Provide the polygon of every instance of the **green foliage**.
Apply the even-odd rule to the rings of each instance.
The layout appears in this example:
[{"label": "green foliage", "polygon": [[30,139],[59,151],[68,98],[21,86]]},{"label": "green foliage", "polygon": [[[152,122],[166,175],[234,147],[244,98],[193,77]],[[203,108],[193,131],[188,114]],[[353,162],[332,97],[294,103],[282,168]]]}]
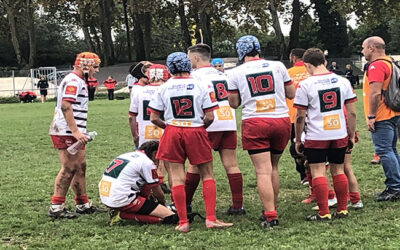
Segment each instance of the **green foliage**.
[{"label": "green foliage", "polygon": [[0,104],[15,103],[19,103],[19,98],[18,98],[14,96],[10,97],[0,97]]},{"label": "green foliage", "polygon": [[[301,185],[293,160],[286,150],[282,156],[279,168],[281,183],[278,205],[278,210],[281,226],[273,230],[262,230],[259,225],[258,217],[262,208],[257,192],[255,174],[247,152],[242,151],[239,138],[239,147],[237,151],[239,166],[243,174],[244,184],[244,205],[248,213],[242,217],[232,217],[224,215],[223,211],[230,205],[231,199],[228,181],[218,156],[214,152],[214,174],[217,181],[217,216],[223,220],[235,223],[234,227],[224,230],[207,230],[199,218],[191,225],[191,232],[185,235],[175,232],[173,226],[161,225],[142,225],[135,222],[125,222],[121,225],[109,228],[106,224],[108,218],[107,214],[84,215],[74,220],[51,220],[46,215],[53,188],[53,181],[59,170],[59,161],[48,134],[48,129],[54,109],[54,103],[35,103],[27,105],[18,104],[0,105],[0,125],[2,137],[0,141],[0,173],[1,193],[0,206],[2,213],[0,220],[1,248],[26,249],[218,249],[397,249],[400,244],[398,233],[400,229],[398,202],[387,202],[377,203],[372,200],[375,193],[384,189],[384,176],[380,166],[369,165],[373,150],[363,116],[362,101],[357,101],[358,134],[360,141],[356,144],[353,154],[353,169],[358,181],[365,208],[360,211],[350,211],[349,219],[335,220],[330,223],[311,223],[304,220],[306,216],[314,213],[309,205],[299,203],[308,193],[308,187]],[[88,131],[96,130],[99,134],[94,141],[87,144],[87,192],[93,202],[99,206],[98,189],[97,185],[104,170],[115,156],[133,150],[133,145],[129,130],[127,110],[129,105],[129,99],[119,101],[97,100],[89,103]],[[194,196],[193,210],[205,214],[200,185]],[[66,206],[74,208],[73,195],[70,191],[67,196]],[[362,98],[362,91],[356,90],[358,97]]]}]

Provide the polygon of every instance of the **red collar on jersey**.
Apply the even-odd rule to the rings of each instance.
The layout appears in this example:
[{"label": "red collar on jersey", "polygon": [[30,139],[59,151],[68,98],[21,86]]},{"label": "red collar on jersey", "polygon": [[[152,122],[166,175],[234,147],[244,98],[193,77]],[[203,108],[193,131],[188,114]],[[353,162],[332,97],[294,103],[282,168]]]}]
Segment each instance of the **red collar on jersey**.
[{"label": "red collar on jersey", "polygon": [[209,64],[207,65],[206,65],[196,68],[198,69],[202,68],[213,67]]},{"label": "red collar on jersey", "polygon": [[72,72],[74,74],[80,78],[84,80],[84,77],[77,74],[78,73]]},{"label": "red collar on jersey", "polygon": [[333,72],[326,72],[328,73],[314,74],[311,76],[320,76],[324,75],[333,74]]},{"label": "red collar on jersey", "polygon": [[293,66],[304,66],[304,62],[302,61],[298,61],[300,62],[296,62]]},{"label": "red collar on jersey", "polygon": [[253,58],[246,61],[247,62],[260,60],[263,60],[263,58]]}]

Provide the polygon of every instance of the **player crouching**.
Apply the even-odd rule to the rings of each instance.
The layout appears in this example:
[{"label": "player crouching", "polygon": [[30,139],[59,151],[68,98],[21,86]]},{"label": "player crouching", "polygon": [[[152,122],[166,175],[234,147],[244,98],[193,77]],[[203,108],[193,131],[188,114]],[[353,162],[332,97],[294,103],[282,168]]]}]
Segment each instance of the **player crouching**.
[{"label": "player crouching", "polygon": [[[99,184],[99,192],[102,203],[111,208],[109,226],[113,225],[122,219],[131,220],[135,220],[140,222],[153,224],[157,223],[170,224],[175,224],[179,221],[177,215],[163,205],[165,203],[165,199],[160,187],[157,172],[157,165],[158,161],[155,157],[158,149],[159,141],[149,141],[142,144],[137,151],[122,154],[113,160],[103,174],[102,179]],[[149,199],[151,193],[157,199],[158,203]]]}]

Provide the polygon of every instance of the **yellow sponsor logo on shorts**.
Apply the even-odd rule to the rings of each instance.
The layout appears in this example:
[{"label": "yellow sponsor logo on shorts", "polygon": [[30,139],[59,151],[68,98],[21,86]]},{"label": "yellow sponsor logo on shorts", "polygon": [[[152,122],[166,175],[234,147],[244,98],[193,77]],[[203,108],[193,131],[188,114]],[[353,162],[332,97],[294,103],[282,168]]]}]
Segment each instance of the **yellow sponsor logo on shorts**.
[{"label": "yellow sponsor logo on shorts", "polygon": [[102,196],[109,197],[111,186],[112,183],[108,181],[102,180],[101,179],[99,190],[99,194]]},{"label": "yellow sponsor logo on shorts", "polygon": [[324,116],[323,119],[323,129],[326,130],[337,130],[341,128],[340,119],[339,114],[335,114],[333,115]]},{"label": "yellow sponsor logo on shorts", "polygon": [[257,113],[270,112],[274,112],[276,107],[276,105],[275,98],[269,98],[271,99],[256,100],[256,111]]},{"label": "yellow sponsor logo on shorts", "polygon": [[216,111],[218,119],[219,120],[233,120],[233,115],[230,107],[228,106],[221,106]]},{"label": "yellow sponsor logo on shorts", "polygon": [[174,126],[185,127],[191,127],[191,123],[190,121],[186,121],[172,120],[171,124]]}]

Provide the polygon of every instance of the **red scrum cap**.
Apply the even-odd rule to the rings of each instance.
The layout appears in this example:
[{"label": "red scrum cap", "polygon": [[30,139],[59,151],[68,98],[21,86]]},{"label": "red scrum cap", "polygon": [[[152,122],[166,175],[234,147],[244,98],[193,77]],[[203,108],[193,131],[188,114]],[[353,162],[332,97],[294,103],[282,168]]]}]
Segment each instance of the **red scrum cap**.
[{"label": "red scrum cap", "polygon": [[101,61],[98,55],[94,53],[90,52],[83,52],[79,54],[78,54],[75,61],[74,66],[74,67],[84,69],[82,70],[87,70],[91,67],[97,64],[100,64],[101,62]]},{"label": "red scrum cap", "polygon": [[166,81],[170,78],[170,75],[166,67],[166,66],[159,64],[152,64],[154,65],[150,66],[146,72],[146,76],[149,78],[150,82],[159,81],[159,80]]}]

